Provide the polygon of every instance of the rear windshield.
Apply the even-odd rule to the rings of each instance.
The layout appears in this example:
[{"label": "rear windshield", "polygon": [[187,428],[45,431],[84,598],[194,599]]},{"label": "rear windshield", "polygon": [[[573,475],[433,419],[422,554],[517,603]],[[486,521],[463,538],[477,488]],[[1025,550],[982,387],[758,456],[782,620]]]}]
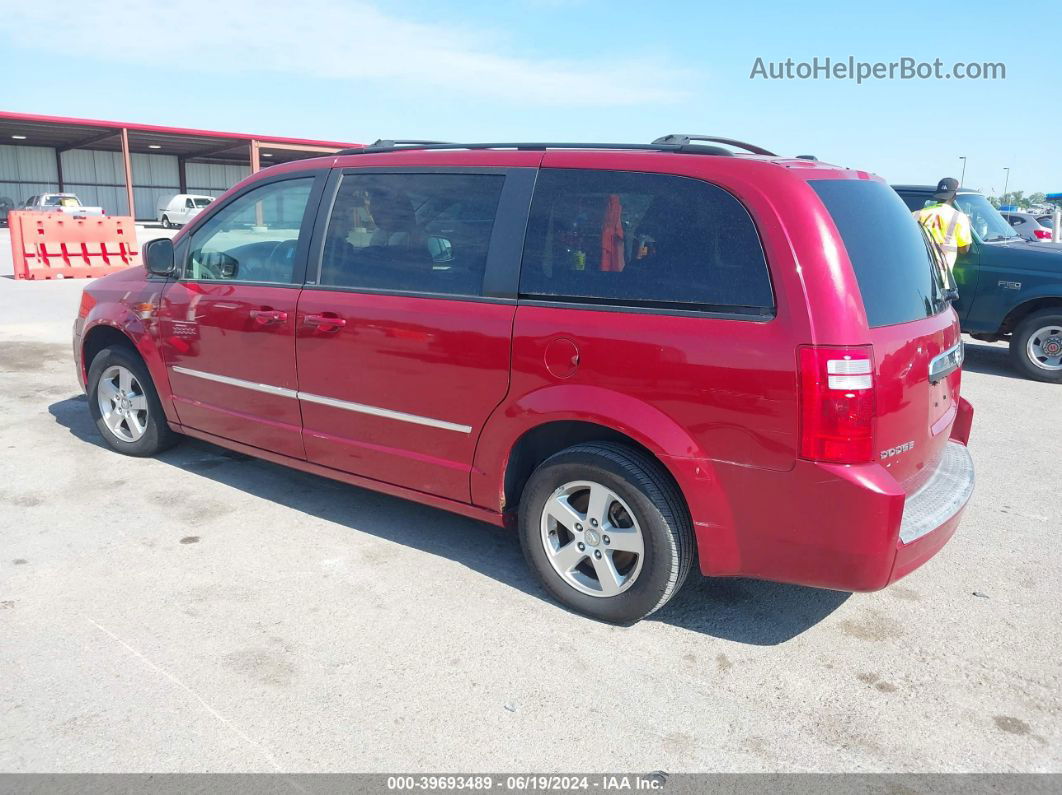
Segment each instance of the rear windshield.
[{"label": "rear windshield", "polygon": [[812,180],[808,183],[816,191],[838,228],[856,275],[870,327],[878,327],[905,323],[935,315],[944,308],[934,266],[923,235],[904,202],[890,187],[877,181],[861,180]]}]

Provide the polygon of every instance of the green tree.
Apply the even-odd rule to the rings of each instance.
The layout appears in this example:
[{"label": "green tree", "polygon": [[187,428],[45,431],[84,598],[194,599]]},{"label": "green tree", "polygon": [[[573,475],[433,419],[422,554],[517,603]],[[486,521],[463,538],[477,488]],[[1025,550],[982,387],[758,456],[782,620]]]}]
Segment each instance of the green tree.
[{"label": "green tree", "polygon": [[1025,198],[1023,191],[1010,191],[991,202],[997,207],[1004,206],[1015,206],[1021,209],[1027,209],[1030,205],[1029,199]]}]

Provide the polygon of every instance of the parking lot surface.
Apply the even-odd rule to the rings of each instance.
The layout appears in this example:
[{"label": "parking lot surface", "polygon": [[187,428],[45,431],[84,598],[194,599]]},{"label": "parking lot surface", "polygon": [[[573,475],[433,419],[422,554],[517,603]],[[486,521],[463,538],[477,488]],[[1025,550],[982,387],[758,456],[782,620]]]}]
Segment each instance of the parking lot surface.
[{"label": "parking lot surface", "polygon": [[[1062,693],[1058,608],[1062,601],[1062,524],[1057,473],[1062,442],[1062,388],[1016,378],[1001,346],[968,341],[964,393],[977,409],[970,447],[978,468],[978,486],[957,535],[939,556],[895,586],[876,594],[850,594],[750,581],[692,579],[661,613],[631,628],[608,627],[571,614],[549,601],[524,564],[515,536],[501,529],[238,455],[191,439],[155,459],[126,459],[99,442],[71,364],[69,332],[84,281],[19,282],[0,279],[0,770],[24,772],[271,771],[1062,771]],[[0,258],[9,256],[6,230],[0,233]]]}]

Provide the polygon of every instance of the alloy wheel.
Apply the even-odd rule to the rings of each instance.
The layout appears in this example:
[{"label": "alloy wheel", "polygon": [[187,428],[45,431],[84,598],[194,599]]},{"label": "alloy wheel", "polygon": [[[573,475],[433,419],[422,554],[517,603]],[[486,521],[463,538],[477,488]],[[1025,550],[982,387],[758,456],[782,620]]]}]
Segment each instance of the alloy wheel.
[{"label": "alloy wheel", "polygon": [[148,402],[142,386],[135,375],[128,369],[120,365],[112,365],[105,370],[99,380],[97,388],[97,403],[105,425],[116,438],[124,442],[130,443],[138,441],[146,432],[148,420]]},{"label": "alloy wheel", "polygon": [[541,540],[550,564],[566,583],[580,592],[594,597],[612,597],[622,593],[632,586],[641,571],[644,557],[644,541],[641,529],[634,513],[623,499],[610,488],[594,481],[571,481],[556,489],[544,504],[541,517]]}]

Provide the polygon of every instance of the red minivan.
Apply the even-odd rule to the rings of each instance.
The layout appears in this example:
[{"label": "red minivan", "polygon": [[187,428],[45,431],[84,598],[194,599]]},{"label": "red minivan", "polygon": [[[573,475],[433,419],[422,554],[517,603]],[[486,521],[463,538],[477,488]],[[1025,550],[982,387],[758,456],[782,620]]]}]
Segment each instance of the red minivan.
[{"label": "red minivan", "polygon": [[877,176],[806,159],[780,157],[741,142],[700,136],[669,136],[647,145],[385,143],[264,169],[229,190],[174,238],[145,245],[146,266],[99,279],[86,287],[75,327],[74,354],[92,415],[106,443],[123,454],[152,455],[186,435],[293,467],[517,529],[527,560],[551,595],[575,611],[612,623],[631,623],[661,608],[679,589],[696,559],[703,575],[752,577],[845,590],[881,589],[925,562],[951,537],[974,487],[967,446],[973,408],[960,397],[962,350],[959,326],[925,240],[901,199]]}]

